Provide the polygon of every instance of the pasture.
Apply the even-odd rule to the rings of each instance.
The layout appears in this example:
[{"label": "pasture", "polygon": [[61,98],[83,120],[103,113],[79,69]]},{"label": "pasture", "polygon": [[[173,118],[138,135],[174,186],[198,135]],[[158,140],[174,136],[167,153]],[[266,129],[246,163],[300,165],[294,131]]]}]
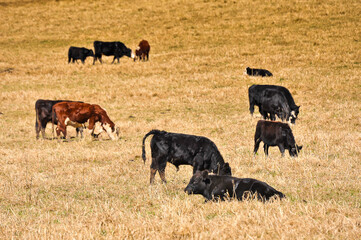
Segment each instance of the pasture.
[{"label": "pasture", "polygon": [[[28,1],[5,0],[0,2],[0,105],[0,173],[0,238],[7,239],[358,239],[361,234],[361,77],[361,49],[360,2],[355,0],[299,1],[290,0],[266,1],[197,0],[123,1]],[[215,143],[236,177],[250,177],[264,181],[286,195],[287,199],[264,204],[256,201],[205,202],[201,195],[188,195],[183,192],[192,174],[192,166],[181,166],[179,172],[169,163],[166,169],[167,184],[162,184],[157,173],[154,186],[149,185],[150,148],[148,139],[146,143],[147,160],[144,166],[141,156],[141,142],[144,135],[152,129],[206,136]],[[98,140],[72,138],[69,142],[35,139],[35,101],[40,98],[77,100],[100,105],[107,110],[108,115],[120,128],[121,140],[111,142],[104,132]],[[273,84],[287,87],[301,109],[296,125],[291,126],[296,142],[304,146],[298,158],[290,158],[287,151],[283,159],[277,147],[271,147],[266,160],[261,146],[256,157],[253,156],[255,126],[260,117],[257,106],[254,117],[250,116],[247,89],[253,84]],[[98,62],[92,66],[93,58],[87,58],[84,64],[67,64],[67,53],[70,46],[93,48],[93,41],[120,41],[133,50],[143,38],[151,44],[149,62],[135,62],[126,56],[117,64],[110,64],[113,58],[104,56],[102,65]],[[274,76],[269,78],[243,76],[246,67],[270,69]],[[51,123],[45,133],[51,138]],[[69,134],[75,137],[75,129],[69,128]]]}]

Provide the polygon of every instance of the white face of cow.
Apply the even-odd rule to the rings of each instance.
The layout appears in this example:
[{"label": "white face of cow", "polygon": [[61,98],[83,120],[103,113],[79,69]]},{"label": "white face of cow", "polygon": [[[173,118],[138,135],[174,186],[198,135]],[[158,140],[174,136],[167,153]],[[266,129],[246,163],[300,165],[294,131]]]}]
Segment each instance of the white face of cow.
[{"label": "white face of cow", "polygon": [[243,73],[243,75],[247,75],[247,69],[245,69]]},{"label": "white face of cow", "polygon": [[291,112],[291,116],[295,118],[296,118],[295,111],[293,109]]},{"label": "white face of cow", "polygon": [[133,51],[131,53],[131,58],[134,59],[135,57],[135,55]]},{"label": "white face of cow", "polygon": [[116,140],[119,134],[119,128],[114,128],[114,130],[113,132],[110,126],[108,123],[104,123],[106,124],[103,124],[103,128],[104,128],[108,135],[112,140]]}]

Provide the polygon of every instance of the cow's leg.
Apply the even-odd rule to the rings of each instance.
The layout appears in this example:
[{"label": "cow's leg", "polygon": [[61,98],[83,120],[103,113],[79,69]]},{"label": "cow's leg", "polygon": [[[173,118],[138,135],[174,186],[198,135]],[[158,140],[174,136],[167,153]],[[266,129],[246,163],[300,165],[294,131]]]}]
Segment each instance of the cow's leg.
[{"label": "cow's leg", "polygon": [[77,139],[80,131],[81,137],[82,139],[83,137],[83,127],[78,127],[80,128],[76,128],[76,135]]},{"label": "cow's leg", "polygon": [[147,62],[149,59],[149,51],[147,54]]},{"label": "cow's leg", "polygon": [[157,171],[157,169],[152,169],[154,168],[150,167],[150,184],[153,184],[154,183],[154,179]]},{"label": "cow's leg", "polygon": [[68,65],[71,61],[71,57],[68,57]]},{"label": "cow's leg", "polygon": [[81,59],[82,64],[86,63],[85,62],[85,58]]},{"label": "cow's leg", "polygon": [[158,171],[161,179],[164,183],[166,183],[165,174],[165,168],[167,163],[167,159],[165,155],[161,156],[158,155],[154,156],[152,151],[152,162],[150,168],[150,184],[153,184],[156,172]]},{"label": "cow's leg", "polygon": [[278,144],[279,149],[281,153],[282,157],[284,157],[285,148],[283,144],[281,143],[282,144]]},{"label": "cow's leg", "polygon": [[58,141],[60,141],[60,135],[62,132],[65,138],[66,135],[66,126],[59,123],[58,122],[58,126],[57,124],[56,130]]},{"label": "cow's leg", "polygon": [[165,176],[165,170],[167,162],[167,160],[163,161],[160,162],[158,171],[161,179],[164,182],[162,183],[167,183]]},{"label": "cow's leg", "polygon": [[45,139],[45,131],[47,123],[46,122],[42,122],[41,124],[41,128],[42,138]]},{"label": "cow's leg", "polygon": [[268,156],[269,145],[265,144],[264,145],[264,152],[266,156],[267,158]]},{"label": "cow's leg", "polygon": [[41,127],[38,120],[36,119],[35,127],[36,133],[36,139],[39,139],[39,134],[41,130]]},{"label": "cow's leg", "polygon": [[270,118],[273,122],[274,120],[275,122],[276,118],[274,113],[270,113]]},{"label": "cow's leg", "polygon": [[113,64],[116,58],[116,56],[114,56],[113,61],[110,63]]},{"label": "cow's leg", "polygon": [[204,155],[202,153],[198,153],[193,159],[192,161],[193,163],[193,174],[195,174],[197,170],[198,171],[204,170],[203,165],[204,159]]}]

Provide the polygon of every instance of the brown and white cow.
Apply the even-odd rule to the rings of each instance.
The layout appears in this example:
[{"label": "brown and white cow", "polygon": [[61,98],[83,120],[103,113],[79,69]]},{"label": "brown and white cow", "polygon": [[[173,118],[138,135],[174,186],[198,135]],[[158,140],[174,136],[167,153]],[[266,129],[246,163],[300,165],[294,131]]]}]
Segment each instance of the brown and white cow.
[{"label": "brown and white cow", "polygon": [[141,60],[145,61],[145,57],[147,57],[147,62],[149,59],[150,46],[147,40],[142,40],[139,44],[135,51],[135,56],[134,60],[135,62],[138,57],[140,61]]},{"label": "brown and white cow", "polygon": [[[53,119],[55,119],[54,114],[58,120],[56,131],[58,138],[62,132],[65,139],[67,134],[66,130],[67,126],[80,127],[87,127],[89,131],[93,134],[100,134],[104,129],[112,140],[116,140],[119,135],[119,128],[116,128],[114,123],[110,119],[107,114],[105,110],[98,105],[94,104],[83,103],[73,102],[61,102],[54,105],[52,109]],[[53,123],[53,128],[54,126],[54,120]]]}]

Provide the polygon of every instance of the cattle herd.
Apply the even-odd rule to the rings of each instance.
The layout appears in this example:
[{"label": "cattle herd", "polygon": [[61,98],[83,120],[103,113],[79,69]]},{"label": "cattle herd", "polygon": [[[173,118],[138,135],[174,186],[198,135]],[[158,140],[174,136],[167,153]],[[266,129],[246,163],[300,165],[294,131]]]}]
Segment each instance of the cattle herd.
[{"label": "cattle herd", "polygon": [[[166,184],[165,169],[168,162],[173,164],[179,170],[179,165],[189,165],[193,167],[193,175],[184,191],[189,194],[202,194],[206,200],[224,200],[233,198],[240,200],[252,198],[264,201],[276,198],[282,198],[286,196],[264,182],[250,178],[240,178],[232,177],[232,172],[229,163],[225,162],[215,143],[206,137],[163,131],[154,129],[145,134],[142,141],[142,158],[145,164],[146,159],[145,144],[147,137],[152,135],[150,143],[152,161],[150,167],[150,184],[153,184],[157,172],[164,183]],[[283,157],[287,149],[291,157],[297,157],[302,147],[296,144],[289,122],[295,124],[300,106],[296,105],[290,91],[285,87],[273,85],[253,85],[248,89],[250,114],[254,114],[254,106],[258,106],[260,113],[264,119],[257,122],[254,138],[254,154],[257,153],[260,143],[263,142],[265,155],[268,156],[268,150],[270,146],[278,146]],[[95,104],[90,104],[78,101],[60,100],[48,100],[38,99],[35,104],[36,118],[35,127],[37,140],[40,132],[45,140],[45,130],[47,123],[52,122],[54,138],[54,125],[56,125],[56,131],[58,142],[61,136],[67,140],[67,126],[76,127],[77,138],[79,131],[83,139],[83,130],[87,130],[85,136],[89,135],[96,139],[104,130],[113,141],[119,139],[119,129],[109,117],[105,109]],[[94,41],[94,50],[70,46],[68,54],[68,62],[74,62],[80,59],[83,64],[89,55],[94,58],[93,65],[98,60],[102,64],[102,55],[109,56],[114,56],[112,63],[125,55],[134,59],[149,60],[150,45],[146,40],[142,40],[134,53],[121,42],[108,42]],[[265,77],[274,76],[266,69],[254,69],[247,67],[245,73],[251,76],[260,76]],[[275,121],[277,117],[283,121]]]},{"label": "cattle herd", "polygon": [[142,40],[135,51],[135,55],[130,49],[126,47],[124,43],[117,41],[113,42],[95,41],[93,42],[94,47],[94,51],[83,47],[77,47],[71,46],[68,51],[68,63],[72,62],[73,63],[80,59],[83,64],[84,64],[87,57],[93,57],[93,66],[97,60],[102,64],[102,55],[109,56],[114,56],[112,63],[116,60],[119,64],[119,59],[124,56],[126,56],[134,59],[135,62],[138,57],[140,61],[141,60],[145,61],[145,56],[149,61],[149,56],[150,46],[147,40]]}]

